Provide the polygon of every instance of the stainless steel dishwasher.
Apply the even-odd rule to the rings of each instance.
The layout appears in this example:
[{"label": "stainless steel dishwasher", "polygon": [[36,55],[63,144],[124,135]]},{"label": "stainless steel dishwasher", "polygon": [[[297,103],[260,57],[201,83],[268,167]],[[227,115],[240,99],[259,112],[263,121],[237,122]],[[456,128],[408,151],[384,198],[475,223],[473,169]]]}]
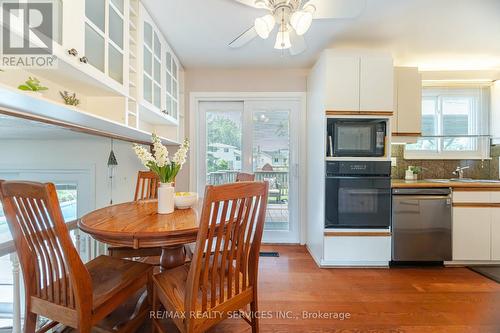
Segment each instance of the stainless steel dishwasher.
[{"label": "stainless steel dishwasher", "polygon": [[452,260],[452,219],[451,190],[447,188],[402,188],[392,190],[392,261],[397,262],[439,262]]}]

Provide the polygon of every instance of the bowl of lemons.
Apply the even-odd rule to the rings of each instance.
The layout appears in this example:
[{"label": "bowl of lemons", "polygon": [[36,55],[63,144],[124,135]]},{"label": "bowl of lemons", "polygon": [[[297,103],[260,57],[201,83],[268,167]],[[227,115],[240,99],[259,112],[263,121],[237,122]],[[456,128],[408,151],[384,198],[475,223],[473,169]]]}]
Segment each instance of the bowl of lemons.
[{"label": "bowl of lemons", "polygon": [[174,198],[174,200],[176,208],[181,209],[187,209],[191,207],[197,203],[198,198],[198,194],[194,192],[176,192]]}]

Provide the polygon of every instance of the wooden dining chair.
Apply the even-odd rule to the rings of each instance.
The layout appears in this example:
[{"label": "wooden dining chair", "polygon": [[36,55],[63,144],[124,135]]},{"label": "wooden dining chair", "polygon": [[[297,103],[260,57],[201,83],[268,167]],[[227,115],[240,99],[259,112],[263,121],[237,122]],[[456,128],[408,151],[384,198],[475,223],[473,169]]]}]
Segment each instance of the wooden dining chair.
[{"label": "wooden dining chair", "polygon": [[[249,303],[252,313],[258,312],[257,280],[258,276],[259,252],[263,231],[267,204],[268,182],[245,182],[206,187],[204,201],[194,255],[191,264],[168,270],[153,277],[153,311],[157,310],[160,302],[168,312],[186,314],[185,319],[173,317],[173,321],[181,332],[186,333],[203,332],[225,319],[233,312],[246,308]],[[252,326],[252,332],[258,332],[258,316],[242,317]],[[153,318],[153,330],[163,331],[159,320]],[[205,249],[212,249],[212,254]]]},{"label": "wooden dining chair", "polygon": [[157,192],[159,185],[159,178],[157,174],[151,171],[138,171],[138,175],[134,197],[134,201],[143,200],[149,200],[157,198]]},{"label": "wooden dining chair", "polygon": [[[134,201],[157,199],[159,183],[159,178],[157,174],[151,171],[138,171],[137,179],[134,197]],[[108,255],[118,258],[142,258],[160,256],[161,254],[161,248],[157,247],[149,248],[135,249],[128,247],[108,246]]]},{"label": "wooden dining chair", "polygon": [[238,172],[236,178],[236,182],[249,181],[255,181],[255,174],[247,173]]},{"label": "wooden dining chair", "polygon": [[[74,246],[60,208],[55,187],[52,183],[0,181],[0,198],[21,264],[25,289],[25,320],[24,333],[45,332],[59,323],[76,329],[82,333],[90,333],[92,327],[146,286],[150,290],[153,267],[142,263],[102,256],[84,264]],[[119,332],[134,332],[146,318],[147,310],[147,301],[134,318],[122,326]],[[42,316],[53,321],[36,331],[37,316]]]}]

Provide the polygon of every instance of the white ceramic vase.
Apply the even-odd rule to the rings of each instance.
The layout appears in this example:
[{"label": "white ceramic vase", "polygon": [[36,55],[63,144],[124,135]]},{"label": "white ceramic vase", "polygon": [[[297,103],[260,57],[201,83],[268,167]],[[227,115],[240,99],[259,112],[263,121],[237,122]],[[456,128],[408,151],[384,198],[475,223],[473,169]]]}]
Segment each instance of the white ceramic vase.
[{"label": "white ceramic vase", "polygon": [[174,210],[174,194],[175,190],[171,183],[161,183],[158,189],[158,214],[171,214]]}]

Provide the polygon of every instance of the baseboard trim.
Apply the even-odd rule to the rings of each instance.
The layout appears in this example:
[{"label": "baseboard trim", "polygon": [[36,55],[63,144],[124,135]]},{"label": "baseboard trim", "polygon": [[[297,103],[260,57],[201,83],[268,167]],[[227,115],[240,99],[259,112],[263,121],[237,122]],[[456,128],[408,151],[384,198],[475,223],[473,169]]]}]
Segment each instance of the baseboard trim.
[{"label": "baseboard trim", "polygon": [[478,265],[500,265],[500,261],[499,260],[493,261],[473,261],[463,260],[457,261],[459,260],[455,261],[446,261],[445,260],[444,265],[448,267],[460,267]]},{"label": "baseboard trim", "polygon": [[389,268],[389,261],[337,261],[325,260],[321,260],[321,267],[324,268]]}]

